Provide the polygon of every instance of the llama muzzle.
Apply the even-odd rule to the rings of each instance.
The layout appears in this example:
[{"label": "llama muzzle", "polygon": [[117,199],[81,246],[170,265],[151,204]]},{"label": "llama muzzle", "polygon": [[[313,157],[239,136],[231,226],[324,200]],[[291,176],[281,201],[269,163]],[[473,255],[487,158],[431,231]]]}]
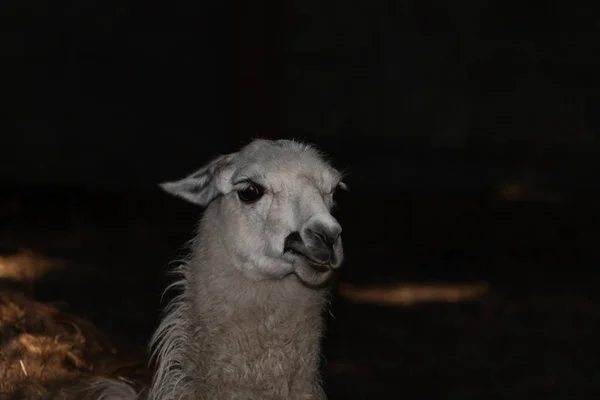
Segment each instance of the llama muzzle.
[{"label": "llama muzzle", "polygon": [[305,259],[312,268],[319,272],[325,272],[340,265],[341,261],[341,229],[338,225],[333,228],[329,228],[319,225],[304,228],[302,232],[293,232],[286,237],[284,245],[284,251],[293,253]]}]

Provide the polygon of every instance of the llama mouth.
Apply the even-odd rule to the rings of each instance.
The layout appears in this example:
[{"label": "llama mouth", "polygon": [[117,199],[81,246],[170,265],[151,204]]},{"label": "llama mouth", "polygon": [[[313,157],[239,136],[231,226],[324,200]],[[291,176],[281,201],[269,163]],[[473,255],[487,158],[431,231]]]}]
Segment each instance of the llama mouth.
[{"label": "llama mouth", "polygon": [[287,253],[292,254],[302,259],[307,262],[307,264],[317,272],[322,273],[328,272],[331,268],[329,261],[325,262],[320,262],[313,259],[306,255],[305,253],[301,252],[294,248],[285,248],[284,252]]}]

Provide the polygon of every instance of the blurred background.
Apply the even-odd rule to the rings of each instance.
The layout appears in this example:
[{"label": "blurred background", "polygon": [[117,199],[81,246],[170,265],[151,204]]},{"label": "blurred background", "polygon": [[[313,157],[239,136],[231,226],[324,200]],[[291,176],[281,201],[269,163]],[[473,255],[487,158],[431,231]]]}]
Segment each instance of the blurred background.
[{"label": "blurred background", "polygon": [[[330,399],[422,398],[457,399],[506,398],[583,399],[600,397],[598,261],[600,143],[599,8],[591,3],[562,1],[530,3],[491,0],[320,2],[311,0],[214,2],[100,1],[55,2],[26,0],[2,4],[0,160],[0,377],[5,370],[0,392],[19,398],[35,398],[28,386],[50,387],[106,367],[124,376],[136,375],[146,362],[146,344],[161,314],[160,295],[169,281],[167,267],[190,237],[201,210],[158,191],[157,183],[182,177],[218,154],[232,152],[254,138],[295,138],[311,142],[328,152],[336,166],[348,171],[349,194],[341,200],[339,217],[344,226],[347,261],[336,285],[325,346],[324,378]],[[44,362],[55,372],[44,372]]]}]

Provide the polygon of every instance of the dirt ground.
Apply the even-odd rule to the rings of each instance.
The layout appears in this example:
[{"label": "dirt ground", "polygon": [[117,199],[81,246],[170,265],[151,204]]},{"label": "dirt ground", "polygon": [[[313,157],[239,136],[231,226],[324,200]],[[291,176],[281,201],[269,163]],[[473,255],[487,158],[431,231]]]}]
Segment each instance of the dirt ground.
[{"label": "dirt ground", "polygon": [[[588,193],[573,193],[556,201],[506,199],[491,191],[464,192],[351,193],[340,201],[347,261],[335,287],[336,297],[327,316],[329,329],[324,342],[324,378],[330,399],[600,399],[600,298],[598,280],[600,226],[599,197]],[[201,210],[155,191],[145,193],[95,192],[69,188],[10,188],[0,192],[0,399],[34,398],[90,376],[105,374],[143,383],[146,379],[146,344],[160,316],[160,296],[168,282],[165,272],[170,262],[180,256],[200,214]]]}]

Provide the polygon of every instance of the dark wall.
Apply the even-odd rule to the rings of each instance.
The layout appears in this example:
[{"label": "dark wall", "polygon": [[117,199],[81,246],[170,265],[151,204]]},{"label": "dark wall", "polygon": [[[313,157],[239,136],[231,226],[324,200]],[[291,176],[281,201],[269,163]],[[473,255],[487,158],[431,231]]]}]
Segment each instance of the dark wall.
[{"label": "dark wall", "polygon": [[358,184],[485,184],[510,177],[535,174],[561,184],[590,185],[598,172],[598,107],[599,27],[594,4],[560,1],[533,6],[493,0],[454,2],[372,0],[368,2],[293,0],[283,3],[269,1],[208,3],[186,2],[81,1],[66,3],[28,0],[2,6],[4,51],[1,59],[3,109],[9,111],[0,123],[0,182],[97,184],[122,186],[147,185],[190,171],[215,153],[230,151],[253,136],[291,136],[315,141],[335,156],[342,167],[349,167]]},{"label": "dark wall", "polygon": [[588,4],[563,1],[540,4],[534,8],[531,4],[487,0],[462,2],[409,0],[400,2],[383,0],[364,2],[294,0],[290,3],[285,17],[288,29],[282,57],[287,68],[285,81],[286,129],[290,134],[305,137],[330,137],[332,149],[347,143],[357,143],[352,160],[366,159],[356,169],[370,171],[364,180],[402,176],[394,166],[401,159],[400,170],[415,181],[426,180],[427,168],[442,179],[476,181],[487,181],[534,173],[567,185],[578,179],[587,185],[597,173],[596,153],[600,148],[597,113],[599,84],[597,71],[600,64],[599,42],[600,32],[595,9]]},{"label": "dark wall", "polygon": [[9,21],[3,27],[4,44],[0,66],[3,78],[1,98],[8,112],[2,119],[0,141],[1,156],[0,181],[16,183],[68,183],[100,185],[133,185],[153,183],[171,173],[197,167],[208,155],[230,146],[224,133],[231,131],[231,46],[231,16],[226,7],[217,3],[197,3],[178,0],[167,2],[99,1],[94,0],[63,2],[25,0],[2,6],[2,14]]}]

